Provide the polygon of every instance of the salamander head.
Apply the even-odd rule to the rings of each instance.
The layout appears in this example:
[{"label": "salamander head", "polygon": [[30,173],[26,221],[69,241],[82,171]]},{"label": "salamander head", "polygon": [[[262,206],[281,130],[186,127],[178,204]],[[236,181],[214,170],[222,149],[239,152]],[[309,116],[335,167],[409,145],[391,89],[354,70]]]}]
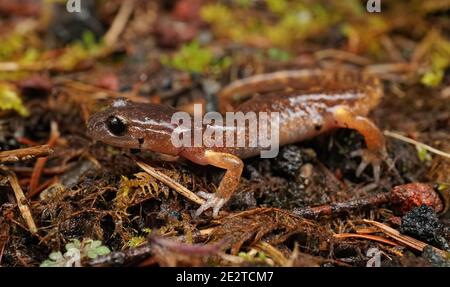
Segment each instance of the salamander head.
[{"label": "salamander head", "polygon": [[88,135],[92,138],[111,145],[119,147],[135,149],[145,149],[170,154],[177,153],[174,149],[170,142],[171,134],[175,126],[171,124],[171,120],[172,114],[177,111],[171,107],[155,104],[149,104],[135,103],[122,99],[118,99],[113,102],[111,106],[105,110],[96,113],[90,117],[87,126]]}]

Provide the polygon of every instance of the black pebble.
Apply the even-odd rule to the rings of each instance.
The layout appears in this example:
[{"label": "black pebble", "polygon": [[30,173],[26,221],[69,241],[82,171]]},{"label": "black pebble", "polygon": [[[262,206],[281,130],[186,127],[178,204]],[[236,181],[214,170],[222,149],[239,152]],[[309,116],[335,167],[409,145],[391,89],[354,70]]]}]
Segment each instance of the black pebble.
[{"label": "black pebble", "polygon": [[300,147],[293,145],[288,145],[281,148],[278,156],[272,160],[274,160],[273,168],[275,172],[281,175],[287,175],[294,178],[297,176],[299,170],[303,163],[303,153]]},{"label": "black pebble", "polygon": [[443,249],[450,250],[449,246],[443,235],[444,231],[444,225],[439,221],[438,217],[432,208],[428,206],[423,205],[413,209],[404,216],[402,217],[402,221],[401,225],[400,230],[403,233],[424,241],[430,244]]}]

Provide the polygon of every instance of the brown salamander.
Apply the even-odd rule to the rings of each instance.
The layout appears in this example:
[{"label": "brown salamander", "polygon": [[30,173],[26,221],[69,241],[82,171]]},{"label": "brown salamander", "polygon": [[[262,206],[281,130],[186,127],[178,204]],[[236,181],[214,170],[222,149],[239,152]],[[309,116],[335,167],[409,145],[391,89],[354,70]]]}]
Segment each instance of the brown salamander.
[{"label": "brown salamander", "polygon": [[[345,128],[354,129],[363,135],[367,148],[353,152],[352,156],[361,156],[362,160],[356,172],[358,176],[368,165],[372,165],[375,182],[379,181],[381,161],[386,157],[385,140],[379,129],[366,116],[379,102],[383,94],[383,89],[378,79],[361,73],[314,69],[308,70],[281,71],[272,73],[257,75],[234,82],[220,91],[218,95],[221,112],[231,111],[254,112],[279,112],[279,145],[285,145],[311,138],[336,128]],[[211,165],[227,170],[215,194],[203,192],[198,194],[207,200],[195,213],[199,215],[209,208],[213,208],[213,216],[217,215],[219,210],[233,194],[238,184],[243,168],[242,159],[256,155],[263,148],[259,146],[234,147],[205,145],[197,146],[174,146],[171,136],[178,125],[172,122],[172,116],[178,111],[172,107],[156,104],[138,104],[121,99],[115,101],[110,108],[92,115],[88,123],[88,133],[92,138],[118,147],[149,150],[170,155],[180,156],[201,165]],[[243,130],[225,125],[211,125],[218,131],[231,130],[236,134],[244,132],[246,136],[246,145],[256,134],[247,128]],[[236,105],[240,98],[249,95],[253,97]]]}]

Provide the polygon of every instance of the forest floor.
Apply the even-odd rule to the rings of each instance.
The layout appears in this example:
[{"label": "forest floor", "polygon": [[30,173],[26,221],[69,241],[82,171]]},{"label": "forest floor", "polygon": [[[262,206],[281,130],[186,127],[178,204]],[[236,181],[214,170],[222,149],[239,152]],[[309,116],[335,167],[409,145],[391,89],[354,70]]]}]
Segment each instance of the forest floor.
[{"label": "forest floor", "polygon": [[[448,215],[450,176],[450,25],[448,1],[382,1],[381,13],[368,13],[364,1],[289,1],[285,0],[175,1],[97,1],[86,1],[81,13],[67,13],[65,5],[44,3],[36,0],[8,1],[0,3],[0,266],[59,266],[72,265],[97,266],[364,266],[378,253],[382,266],[450,266],[450,219]],[[185,160],[170,161],[158,153],[120,149],[91,139],[86,132],[87,118],[120,96],[142,103],[160,103],[186,110],[194,103],[202,103],[208,112],[218,110],[216,95],[219,89],[238,79],[266,72],[307,68],[342,69],[371,73],[381,79],[384,89],[383,102],[368,115],[385,134],[389,156],[396,166],[383,165],[379,184],[374,186],[372,170],[367,168],[359,178],[354,175],[361,159],[350,157],[350,153],[365,146],[362,136],[351,130],[338,130],[307,141],[281,147],[279,155],[272,159],[251,158],[246,160],[243,174],[236,193],[214,219],[209,211],[198,217],[193,216],[199,205],[136,165],[137,158],[192,192],[215,191],[223,174],[221,169],[201,166]]]}]

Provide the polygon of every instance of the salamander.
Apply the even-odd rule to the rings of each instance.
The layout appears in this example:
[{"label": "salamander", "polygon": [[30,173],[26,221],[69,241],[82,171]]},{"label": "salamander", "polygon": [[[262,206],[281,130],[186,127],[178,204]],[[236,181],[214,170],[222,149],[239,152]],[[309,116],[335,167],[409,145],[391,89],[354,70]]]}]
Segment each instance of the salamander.
[{"label": "salamander", "polygon": [[[378,78],[362,73],[346,71],[334,71],[318,69],[280,71],[252,76],[232,82],[218,93],[219,108],[222,113],[231,111],[248,112],[277,112],[279,116],[278,126],[279,146],[299,142],[338,128],[356,129],[365,139],[366,148],[354,151],[350,155],[362,157],[356,172],[358,177],[368,165],[372,165],[375,184],[379,182],[381,162],[387,157],[384,135],[367,116],[370,111],[377,106],[383,95],[383,88]],[[246,137],[245,145],[240,147],[230,146],[213,146],[205,144],[194,146],[177,146],[172,139],[173,132],[180,126],[172,121],[173,116],[178,110],[167,105],[134,103],[124,99],[118,99],[107,109],[91,115],[87,126],[88,134],[94,139],[114,146],[133,149],[143,149],[184,158],[201,165],[210,165],[226,170],[216,193],[201,192],[197,193],[207,201],[196,210],[197,217],[208,209],[213,208],[213,216],[217,216],[220,209],[226,203],[236,190],[244,165],[242,159],[257,155],[262,146],[248,146],[250,139],[256,136],[255,132],[247,128],[239,129],[233,126],[211,124],[216,131],[230,130],[236,134],[244,132]]]}]

